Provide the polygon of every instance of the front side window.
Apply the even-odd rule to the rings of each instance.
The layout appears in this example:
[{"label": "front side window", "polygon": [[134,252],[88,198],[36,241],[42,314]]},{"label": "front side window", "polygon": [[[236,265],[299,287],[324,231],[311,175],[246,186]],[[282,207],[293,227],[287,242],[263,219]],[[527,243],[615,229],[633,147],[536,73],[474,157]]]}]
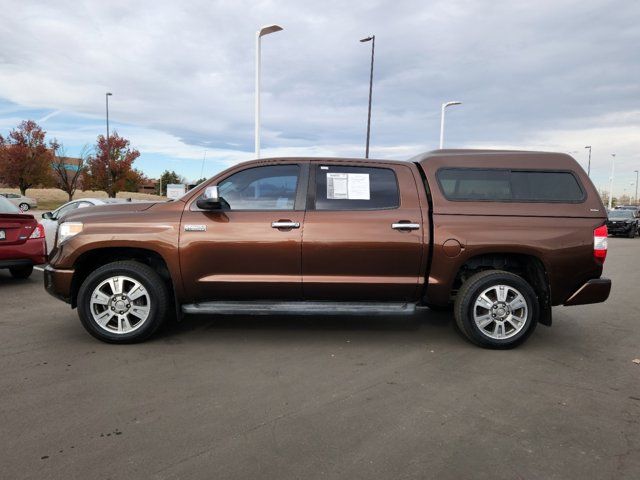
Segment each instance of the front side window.
[{"label": "front side window", "polygon": [[269,166],[250,168],[234,174],[219,183],[219,194],[229,205],[231,210],[294,210],[300,167],[296,165],[271,165]]},{"label": "front side window", "polygon": [[369,210],[398,208],[400,203],[399,191],[396,176],[393,170],[386,168],[379,168],[335,165],[320,165],[316,172],[316,187],[315,210]]},{"label": "front side window", "polygon": [[555,171],[532,170],[486,169],[459,168],[443,168],[436,173],[442,192],[448,200],[475,201],[547,202],[568,203],[580,202],[584,200],[584,191],[576,177],[571,172]]}]

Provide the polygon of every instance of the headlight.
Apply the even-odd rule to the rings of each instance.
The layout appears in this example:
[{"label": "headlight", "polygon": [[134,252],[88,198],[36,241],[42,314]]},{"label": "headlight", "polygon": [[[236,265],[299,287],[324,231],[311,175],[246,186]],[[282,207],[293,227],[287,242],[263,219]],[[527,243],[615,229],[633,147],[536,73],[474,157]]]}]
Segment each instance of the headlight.
[{"label": "headlight", "polygon": [[80,222],[64,222],[59,226],[57,238],[58,244],[62,244],[63,242],[79,233],[83,231],[83,224]]}]

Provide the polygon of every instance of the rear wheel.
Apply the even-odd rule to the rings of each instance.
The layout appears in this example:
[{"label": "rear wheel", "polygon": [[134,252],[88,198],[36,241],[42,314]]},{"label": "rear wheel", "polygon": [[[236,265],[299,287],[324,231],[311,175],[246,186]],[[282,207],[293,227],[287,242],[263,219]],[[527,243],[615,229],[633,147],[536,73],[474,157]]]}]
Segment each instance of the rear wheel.
[{"label": "rear wheel", "polygon": [[512,348],[524,342],[535,329],[538,318],[538,303],[536,295],[531,286],[521,277],[512,273],[498,270],[489,270],[475,274],[464,283],[457,295],[454,308],[456,323],[461,332],[474,343],[485,348],[502,349]]},{"label": "rear wheel", "polygon": [[81,322],[89,333],[100,340],[111,343],[133,343],[143,341],[152,335],[164,321],[169,304],[169,292],[165,283],[155,270],[144,264],[133,261],[120,261],[111,263],[97,269],[86,278],[78,293],[78,311]]},{"label": "rear wheel", "polygon": [[29,278],[33,271],[33,265],[26,265],[28,266],[10,267],[9,269],[11,275],[15,278],[20,279],[24,279]]},{"label": "rear wheel", "polygon": [[25,203],[20,203],[19,206],[20,210],[24,212],[28,211],[30,208],[29,204]]}]

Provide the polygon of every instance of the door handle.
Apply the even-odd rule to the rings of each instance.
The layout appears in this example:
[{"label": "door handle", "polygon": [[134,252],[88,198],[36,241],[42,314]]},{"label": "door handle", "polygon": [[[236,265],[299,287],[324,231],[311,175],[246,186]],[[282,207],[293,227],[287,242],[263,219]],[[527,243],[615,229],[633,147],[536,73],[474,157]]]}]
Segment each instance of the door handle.
[{"label": "door handle", "polygon": [[298,222],[279,220],[281,221],[276,221],[272,222],[271,227],[280,229],[281,228],[300,228],[300,223]]},{"label": "door handle", "polygon": [[416,223],[408,223],[410,222],[404,223],[401,222],[397,223],[393,223],[391,226],[392,229],[399,230],[416,230],[420,228],[420,224]]}]

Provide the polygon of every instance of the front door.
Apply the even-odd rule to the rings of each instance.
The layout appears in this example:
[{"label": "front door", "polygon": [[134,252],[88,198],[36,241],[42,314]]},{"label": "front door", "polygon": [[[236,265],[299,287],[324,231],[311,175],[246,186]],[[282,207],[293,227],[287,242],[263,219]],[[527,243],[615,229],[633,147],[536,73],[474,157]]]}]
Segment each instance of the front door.
[{"label": "front door", "polygon": [[330,162],[313,164],[310,185],[310,200],[305,219],[302,253],[303,291],[305,299],[315,300],[372,301],[410,301],[416,296],[419,284],[423,282],[421,269],[423,245],[428,245],[428,232],[423,231],[423,220],[416,182],[410,167],[395,163],[383,164],[379,162]]},{"label": "front door", "polygon": [[308,163],[281,163],[235,170],[217,182],[220,196],[227,204],[223,210],[203,211],[198,208],[194,198],[185,208],[181,223],[180,242],[180,262],[185,291],[193,302],[226,299],[262,300],[269,299],[296,300],[302,298],[301,275],[301,246],[308,167]]}]

